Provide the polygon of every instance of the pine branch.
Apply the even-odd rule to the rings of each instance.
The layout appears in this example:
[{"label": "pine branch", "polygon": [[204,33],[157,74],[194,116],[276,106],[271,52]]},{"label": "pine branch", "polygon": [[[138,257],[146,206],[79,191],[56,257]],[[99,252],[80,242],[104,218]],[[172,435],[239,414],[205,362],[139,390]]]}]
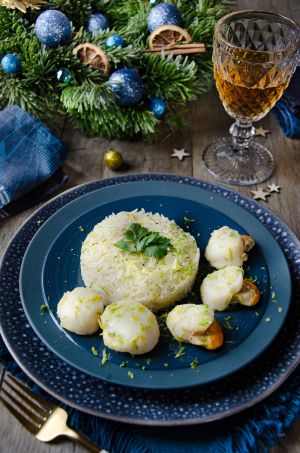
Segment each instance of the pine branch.
[{"label": "pine branch", "polygon": [[155,134],[155,128],[159,122],[150,111],[124,108],[114,104],[111,109],[104,109],[98,110],[96,109],[84,111],[80,118],[76,113],[76,111],[68,110],[69,116],[73,125],[87,135],[100,135],[108,139],[117,138],[133,137],[137,135],[142,135],[145,139],[150,140]]},{"label": "pine branch", "polygon": [[48,0],[47,9],[56,9],[61,11],[65,13],[75,26],[78,27],[85,25],[87,21],[88,17],[93,11],[93,0]]},{"label": "pine branch", "polygon": [[96,109],[102,109],[106,110],[111,108],[114,104],[115,100],[115,95],[110,89],[107,84],[97,85],[84,84],[84,85],[77,87],[66,87],[62,92],[61,97],[61,101],[66,111],[76,111],[80,114],[86,111]]},{"label": "pine branch", "polygon": [[7,105],[18,105],[25,110],[40,119],[46,121],[50,119],[57,107],[53,98],[37,95],[35,92],[31,91],[27,83],[21,80],[12,77],[8,79],[0,81],[0,108],[3,109]]},{"label": "pine branch", "polygon": [[0,41],[8,39],[6,38],[14,37],[19,34],[25,31],[27,23],[25,19],[21,17],[21,15],[16,11],[9,10],[1,5],[0,7]]},{"label": "pine branch", "polygon": [[166,100],[171,104],[178,104],[195,99],[201,90],[201,83],[197,76],[197,67],[195,62],[188,59],[188,57],[178,56],[174,59],[172,56],[164,57],[159,57],[151,55],[145,55],[141,63],[140,69],[144,76],[144,82],[148,93],[153,96],[161,97]]}]

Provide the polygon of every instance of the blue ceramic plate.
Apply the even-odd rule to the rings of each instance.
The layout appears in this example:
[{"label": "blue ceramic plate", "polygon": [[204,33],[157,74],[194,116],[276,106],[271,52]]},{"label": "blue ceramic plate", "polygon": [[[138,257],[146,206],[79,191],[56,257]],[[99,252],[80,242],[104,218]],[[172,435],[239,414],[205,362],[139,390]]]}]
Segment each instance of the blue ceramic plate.
[{"label": "blue ceramic plate", "polygon": [[[200,187],[165,181],[135,181],[96,190],[66,205],[43,224],[30,243],[23,260],[20,276],[20,291],[24,309],[32,327],[48,348],[68,363],[88,374],[112,383],[135,387],[158,389],[171,389],[206,384],[231,374],[255,359],[274,339],[283,325],[291,300],[291,281],[287,262],[281,249],[266,227],[240,206],[218,195],[214,195]],[[194,235],[200,248],[202,256],[212,230],[227,225],[244,234],[250,234],[256,239],[256,247],[249,253],[249,261],[245,264],[246,277],[253,277],[263,296],[258,306],[254,308],[243,307],[216,314],[217,318],[223,326],[225,337],[225,345],[216,351],[208,351],[192,345],[185,345],[183,353],[178,357],[179,344],[170,337],[162,336],[158,345],[152,352],[142,356],[131,357],[127,354],[109,351],[109,359],[105,365],[101,365],[103,342],[99,332],[92,336],[79,336],[61,329],[56,314],[57,305],[64,292],[83,285],[80,273],[80,251],[82,241],[96,224],[112,213],[135,208],[163,214]],[[199,284],[207,272],[204,258],[201,259],[199,282],[185,301],[195,300],[199,302]],[[41,314],[40,304],[48,304],[50,311],[48,315]],[[93,355],[91,349],[93,345],[101,353],[97,356]],[[186,224],[184,217],[194,220]],[[119,366],[126,361],[128,366]]]},{"label": "blue ceramic plate", "polygon": [[[199,180],[172,175],[155,174],[125,176],[97,181],[73,188],[51,200],[30,217],[14,236],[5,253],[0,272],[0,320],[1,334],[11,354],[25,373],[45,390],[68,405],[82,411],[109,419],[138,424],[163,426],[204,423],[223,418],[250,407],[267,397],[279,387],[300,362],[300,243],[286,224],[270,211],[258,203],[231,190]],[[19,294],[19,281],[20,269],[24,254],[31,240],[44,223],[63,207],[82,196],[102,188],[133,182],[135,181],[171,181],[183,186],[190,186],[205,189],[209,198],[218,195],[242,207],[242,216],[249,214],[266,227],[283,251],[292,274],[293,286],[292,301],[289,312],[283,327],[271,345],[253,361],[229,377],[204,385],[178,390],[159,391],[119,386],[94,377],[70,365],[46,347],[28,323]]]}]

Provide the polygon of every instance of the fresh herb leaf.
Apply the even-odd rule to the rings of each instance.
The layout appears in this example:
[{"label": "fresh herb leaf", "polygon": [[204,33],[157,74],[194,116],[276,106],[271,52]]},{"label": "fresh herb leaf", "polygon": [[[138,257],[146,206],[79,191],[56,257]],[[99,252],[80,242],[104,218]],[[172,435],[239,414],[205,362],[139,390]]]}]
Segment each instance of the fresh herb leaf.
[{"label": "fresh herb leaf", "polygon": [[129,370],[128,372],[128,376],[132,379],[134,379],[134,377],[135,377],[133,372]]},{"label": "fresh herb leaf", "polygon": [[135,245],[131,243],[123,240],[121,240],[115,244],[116,246],[122,250],[126,251],[130,253],[135,252],[136,250]]},{"label": "fresh herb leaf", "polygon": [[132,223],[129,227],[124,233],[123,235],[126,240],[120,240],[114,245],[124,251],[131,253],[143,253],[145,256],[150,257],[161,258],[165,256],[173,247],[171,242],[168,238],[160,236],[158,232],[152,232],[147,229],[136,223]]}]

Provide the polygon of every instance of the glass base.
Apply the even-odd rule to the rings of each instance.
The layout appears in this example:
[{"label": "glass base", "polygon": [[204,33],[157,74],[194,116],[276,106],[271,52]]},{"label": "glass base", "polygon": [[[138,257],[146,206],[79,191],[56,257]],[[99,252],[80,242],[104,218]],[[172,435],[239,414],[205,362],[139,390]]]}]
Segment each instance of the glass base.
[{"label": "glass base", "polygon": [[227,183],[242,185],[248,185],[260,183],[268,179],[272,174],[274,167],[274,161],[271,152],[263,146],[255,142],[251,142],[248,149],[244,150],[240,150],[234,149],[231,137],[217,140],[206,148],[203,153],[202,158],[203,163],[207,171],[216,178]]}]

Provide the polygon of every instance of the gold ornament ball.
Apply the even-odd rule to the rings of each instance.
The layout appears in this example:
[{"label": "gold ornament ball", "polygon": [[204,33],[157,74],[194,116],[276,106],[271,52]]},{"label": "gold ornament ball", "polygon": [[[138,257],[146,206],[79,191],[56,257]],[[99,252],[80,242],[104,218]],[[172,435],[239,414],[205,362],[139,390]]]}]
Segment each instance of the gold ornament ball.
[{"label": "gold ornament ball", "polygon": [[109,151],[105,153],[104,158],[104,162],[107,167],[112,170],[116,170],[121,167],[121,166],[123,163],[123,158],[121,154],[118,151],[111,149]]}]

